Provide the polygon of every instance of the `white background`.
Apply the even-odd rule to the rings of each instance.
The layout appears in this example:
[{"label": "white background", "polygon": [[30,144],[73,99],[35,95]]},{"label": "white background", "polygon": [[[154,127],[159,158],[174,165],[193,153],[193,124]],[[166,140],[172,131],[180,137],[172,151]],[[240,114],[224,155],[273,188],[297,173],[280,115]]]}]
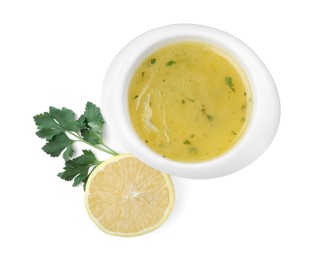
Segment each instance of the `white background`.
[{"label": "white background", "polygon": [[[311,9],[308,5],[309,1],[254,1],[196,0],[118,1],[56,1],[4,1],[0,0],[0,26],[1,150],[1,186],[0,190],[1,210],[0,217],[1,259],[210,259],[262,259],[312,259],[312,155],[311,151],[312,89],[312,66]],[[72,188],[70,184],[55,176],[64,167],[61,158],[51,158],[40,149],[44,142],[35,136],[36,129],[32,117],[36,114],[47,110],[50,105],[70,108],[82,114],[86,101],[101,104],[101,85],[109,63],[121,48],[136,36],[152,28],[174,23],[196,23],[218,28],[231,33],[245,42],[256,52],[268,67],[278,87],[282,108],[282,116],[278,134],[269,149],[253,164],[237,173],[226,177],[210,180],[196,180],[172,178],[176,189],[176,202],[172,213],[167,222],[159,229],[142,237],[124,238],[110,236],[100,231],[89,218],[84,208],[82,187]],[[115,141],[109,138],[108,143],[118,150],[122,151]]]}]

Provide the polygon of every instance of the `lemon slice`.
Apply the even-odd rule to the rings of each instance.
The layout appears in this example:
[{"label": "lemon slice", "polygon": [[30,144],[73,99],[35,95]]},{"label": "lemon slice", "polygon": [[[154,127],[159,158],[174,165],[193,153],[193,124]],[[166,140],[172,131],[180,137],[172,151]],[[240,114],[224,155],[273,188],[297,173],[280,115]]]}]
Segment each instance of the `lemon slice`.
[{"label": "lemon slice", "polygon": [[147,233],[156,229],[165,222],[171,212],[174,201],[174,189],[170,177],[144,164],[130,155],[120,155],[105,161],[95,168],[91,174],[86,185],[85,202],[87,211],[90,217],[101,230],[112,235],[123,236],[137,236]]}]

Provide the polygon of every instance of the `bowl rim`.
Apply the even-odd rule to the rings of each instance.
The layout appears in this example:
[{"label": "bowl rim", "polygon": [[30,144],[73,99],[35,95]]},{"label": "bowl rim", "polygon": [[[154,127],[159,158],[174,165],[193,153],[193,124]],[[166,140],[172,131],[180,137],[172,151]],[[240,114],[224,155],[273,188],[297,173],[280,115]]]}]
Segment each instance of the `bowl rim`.
[{"label": "bowl rim", "polygon": [[[212,178],[224,176],[235,172],[247,166],[259,157],[267,148],[273,140],[278,128],[280,117],[280,103],[278,93],[274,82],[268,70],[258,56],[244,43],[235,37],[223,31],[202,25],[188,24],[176,24],[161,27],[151,30],[138,36],[124,47],[113,60],[108,69],[104,80],[102,94],[102,105],[104,117],[112,130],[114,136],[126,150],[146,164],[165,173],[186,178]],[[143,60],[150,54],[163,46],[180,41],[200,41],[213,45],[225,51],[237,61],[244,71],[249,81],[253,100],[252,114],[245,132],[238,142],[226,152],[218,157],[204,162],[179,162],[165,158],[153,151],[143,143],[133,129],[129,117],[127,99],[129,83],[134,71]]]}]

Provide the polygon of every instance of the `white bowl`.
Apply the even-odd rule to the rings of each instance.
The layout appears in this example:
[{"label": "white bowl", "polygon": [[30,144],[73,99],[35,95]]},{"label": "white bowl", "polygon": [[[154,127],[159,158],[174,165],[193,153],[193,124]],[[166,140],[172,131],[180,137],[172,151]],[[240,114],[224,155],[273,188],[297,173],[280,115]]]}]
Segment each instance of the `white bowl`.
[{"label": "white bowl", "polygon": [[[115,138],[132,154],[144,163],[161,171],[172,175],[189,178],[211,178],[223,176],[237,171],[247,166],[261,155],[271,143],[276,133],[280,117],[280,104],[277,90],[269,71],[254,52],[240,40],[225,32],[205,26],[186,24],[166,26],[149,31],[137,37],[122,49],[112,62],[105,77],[103,89],[103,110],[104,116],[111,128]],[[153,52],[162,46],[179,41],[201,41],[217,46],[229,53],[243,68],[249,80],[253,98],[253,110],[247,130],[238,142],[227,152],[221,156],[205,162],[187,163],[179,162],[164,158],[153,151],[142,142],[132,127],[129,117],[127,98],[129,83],[135,70],[143,60]]]}]

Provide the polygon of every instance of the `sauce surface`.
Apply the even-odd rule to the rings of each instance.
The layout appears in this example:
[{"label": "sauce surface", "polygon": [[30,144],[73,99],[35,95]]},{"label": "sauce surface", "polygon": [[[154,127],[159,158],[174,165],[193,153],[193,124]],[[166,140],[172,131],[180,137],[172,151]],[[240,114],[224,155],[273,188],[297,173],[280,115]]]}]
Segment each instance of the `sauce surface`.
[{"label": "sauce surface", "polygon": [[128,95],[128,104],[130,119],[133,127],[138,136],[148,147],[162,156],[176,161],[189,162],[206,161],[221,155],[227,151],[237,142],[244,132],[248,123],[252,108],[252,101],[251,92],[248,81],[243,71],[234,59],[219,48],[200,42],[180,42],[163,47],[153,53],[144,60],[135,71],[131,80]]}]

